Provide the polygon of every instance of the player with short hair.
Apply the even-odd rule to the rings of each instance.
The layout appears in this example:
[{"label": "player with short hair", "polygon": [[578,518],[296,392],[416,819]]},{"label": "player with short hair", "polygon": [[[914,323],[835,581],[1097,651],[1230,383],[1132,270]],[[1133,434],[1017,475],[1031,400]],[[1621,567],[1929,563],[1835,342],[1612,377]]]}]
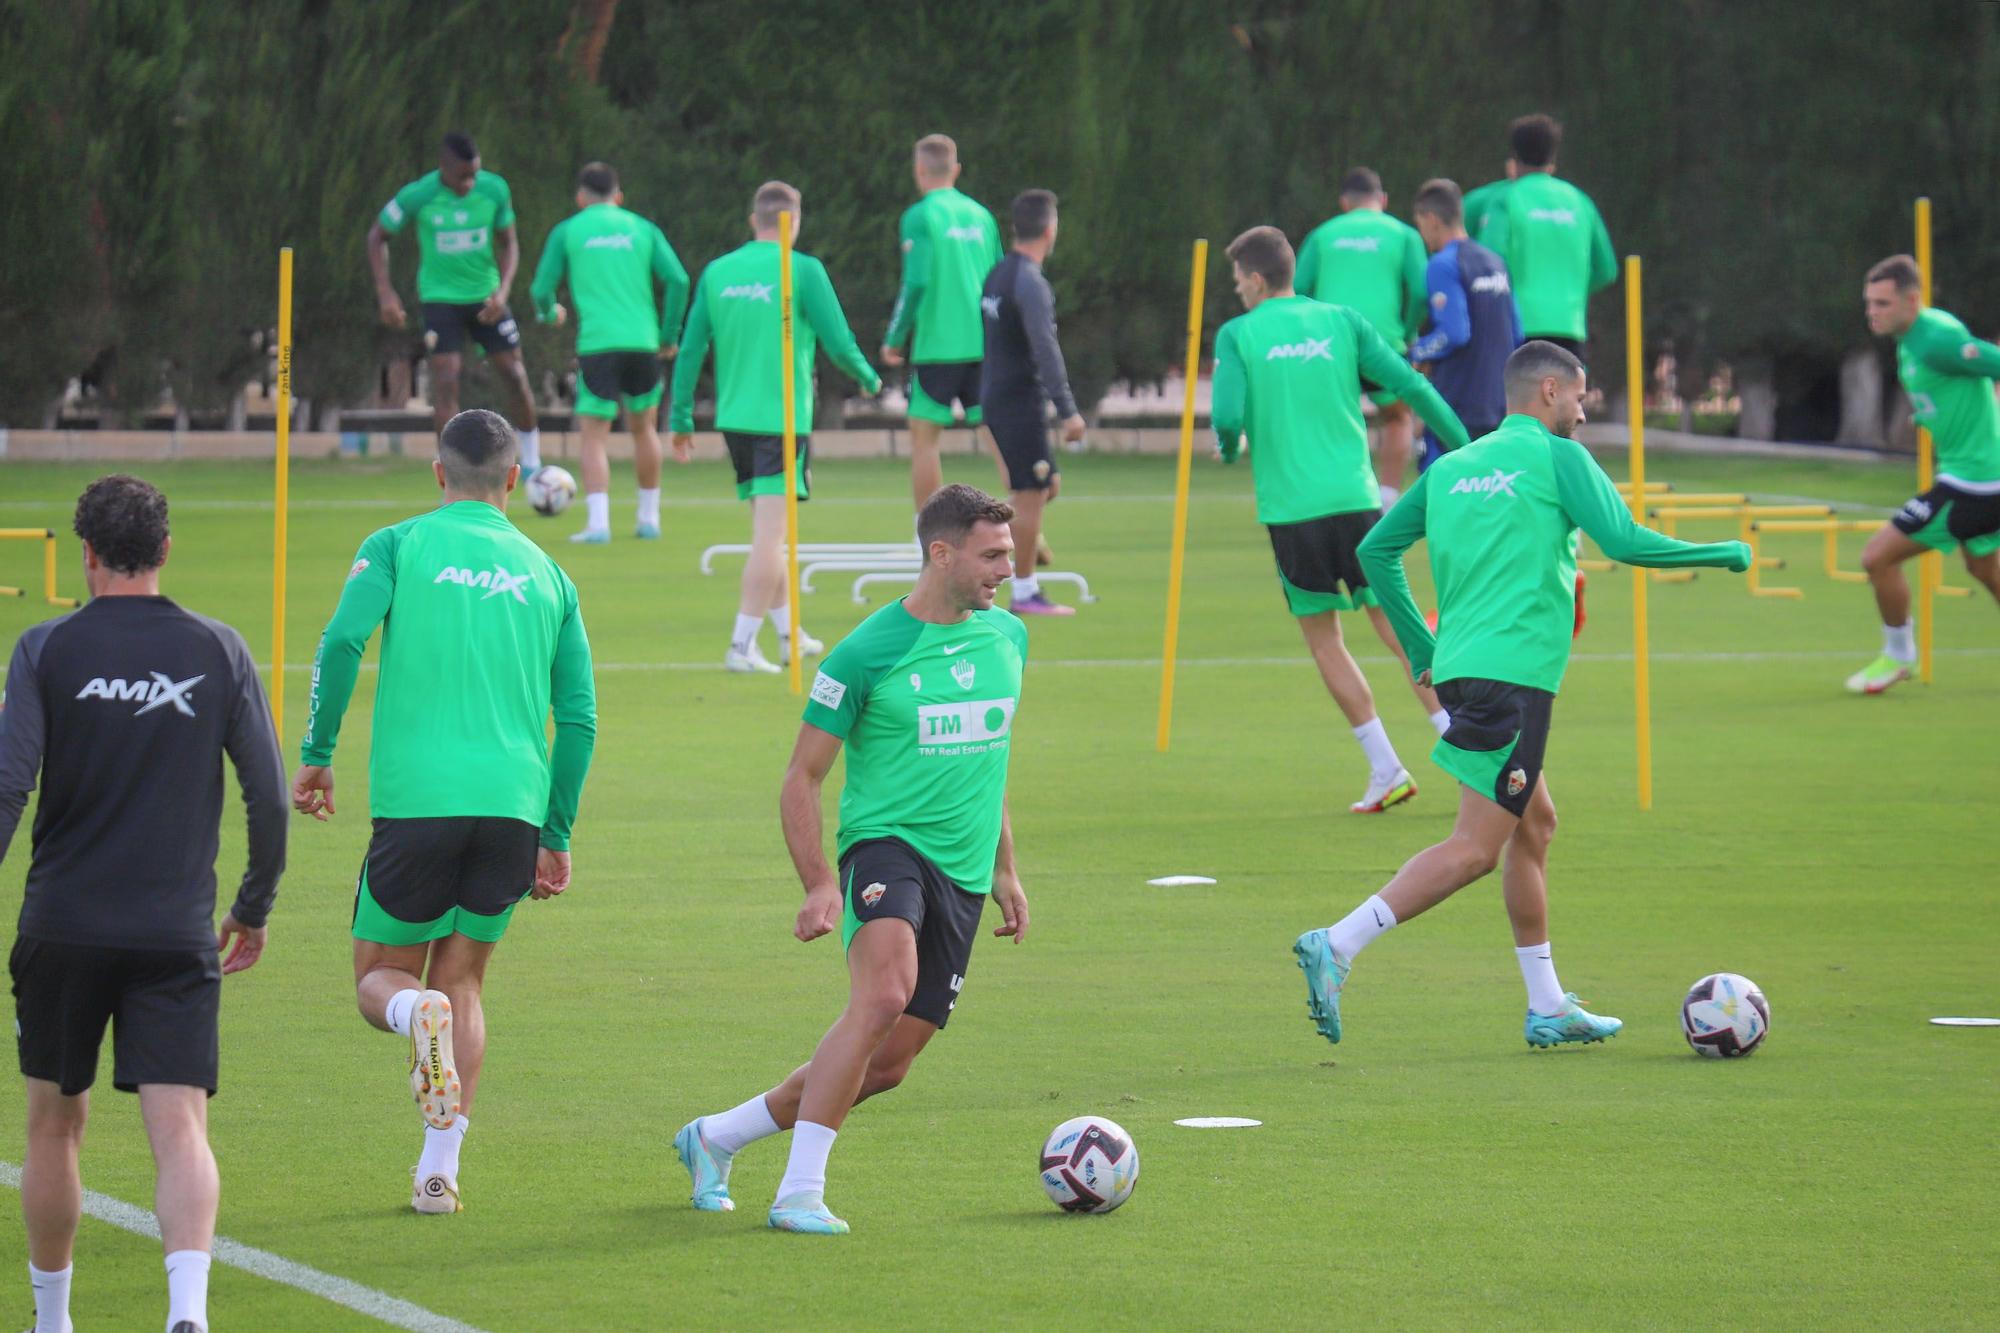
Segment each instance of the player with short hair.
[{"label": "player with short hair", "polygon": [[1927,552],[1961,548],[1967,570],[2000,601],[2000,414],[1992,381],[2000,378],[2000,346],[1974,337],[1958,318],[1938,308],[1923,306],[1921,273],[1911,256],[1896,254],[1870,267],[1864,285],[1864,305],[1870,332],[1896,340],[1898,376],[1909,397],[1916,422],[1932,431],[1936,450],[1936,474],[1931,489],[1909,500],[1868,542],[1862,556],[1883,623],[1883,649],[1878,658],[1846,680],[1848,690],[1877,695],[1910,677],[1917,658],[1904,563]]},{"label": "player with short hair", "polygon": [[401,188],[381,210],[368,231],[366,246],[382,323],[395,330],[405,327],[407,316],[389,274],[389,239],[415,220],[419,256],[418,283],[430,370],[434,422],[439,431],[458,413],[464,344],[468,339],[484,350],[500,379],[508,415],[518,431],[522,465],[530,474],[540,467],[538,418],[520,347],[520,331],[507,303],[521,255],[510,188],[504,178],[482,169],[479,151],[470,135],[454,130],[442,138],[438,168]]},{"label": "player with short hair", "polygon": [[[26,1082],[27,1124],[20,1183],[38,1331],[68,1333],[74,1243],[83,1201],[78,1159],[105,1027],[113,1026],[115,1088],[136,1094],[158,1172],[155,1198],[168,1282],[167,1333],[203,1333],[220,1178],[208,1141],[207,1100],[218,1087],[221,977],[252,967],[262,953],[287,845],[283,763],[255,660],[234,628],[183,609],[160,593],[160,574],[171,548],[166,499],[134,476],[110,475],[86,487],[74,511],[90,599],[80,610],[26,629],[14,646],[0,717],[0,860],[39,776],[41,790],[11,970],[20,1069]],[[235,901],[218,928],[213,917],[225,754],[236,772],[248,822],[248,860]]]},{"label": "player with short hair", "polygon": [[[735,471],[738,497],[751,503],[752,539],[742,578],[739,606],[724,663],[729,672],[776,674],[781,666],[764,658],[756,641],[767,613],[779,638],[780,662],[788,664],[794,647],[808,657],[820,655],[824,646],[792,620],[784,563],[785,507],[778,230],[781,213],[790,211],[795,245],[802,221],[800,192],[782,181],[769,181],[756,191],[750,221],[754,239],[708,265],[698,283],[673,375],[670,418],[677,457],[692,449],[694,391],[712,340],[715,348],[716,426],[723,434]],[[873,397],[882,383],[859,348],[823,263],[794,249],[796,488],[799,500],[809,499],[814,352],[821,343],[834,363]]]},{"label": "player with short hair", "polygon": [[[679,1130],[674,1147],[691,1176],[695,1208],[729,1212],[728,1178],[733,1156],[750,1142],[793,1129],[788,1166],[767,1221],[771,1227],[795,1232],[844,1233],[849,1229],[823,1202],[827,1160],[837,1133],[854,1104],[896,1087],[927,1043],[947,1022],[960,994],[984,903],[991,896],[1003,918],[994,935],[1025,939],[1029,923],[1005,801],[1009,754],[1028,643],[1024,623],[993,603],[1012,566],[1011,507],[968,486],[956,483],[936,491],[917,518],[925,562],[912,593],[874,613],[828,656],[813,685],[780,797],[785,837],[806,893],[793,933],[806,942],[840,927],[850,976],[849,1003],[810,1059],[776,1087],[729,1111],[698,1118]],[[820,789],[844,745],[847,757],[838,836],[838,876],[824,859]]]},{"label": "player with short hair", "polygon": [[[1339,197],[1340,213],[1308,234],[1297,253],[1296,289],[1305,296],[1357,310],[1399,352],[1406,351],[1423,323],[1425,307],[1425,251],[1419,232],[1387,212],[1388,196],[1375,170],[1356,166],[1342,178]],[[1375,464],[1384,509],[1394,505],[1411,461],[1414,429],[1410,406],[1370,380],[1363,385],[1377,409]]]},{"label": "player with short hair", "polygon": [[369,771],[372,834],[356,887],[352,926],[356,999],[364,1020],[409,1042],[411,1088],[427,1123],[411,1204],[421,1214],[460,1211],[459,1159],[487,1043],[482,986],[489,961],[521,899],[559,895],[571,885],[571,836],[596,734],[596,706],[589,645],[575,587],[562,569],[506,517],[506,504],[520,477],[514,434],[500,415],[475,408],[446,423],[432,470],[443,494],[441,507],[376,532],[363,541],[315,657],[311,711],[291,792],[295,810],[322,820],[335,813],[333,755],[367,641],[382,627]]},{"label": "player with short hair", "polygon": [[[1542,339],[1516,349],[1504,369],[1508,414],[1498,430],[1439,459],[1360,545],[1359,558],[1422,679],[1433,681],[1451,719],[1432,756],[1462,787],[1452,836],[1409,860],[1384,888],[1335,925],[1301,934],[1293,949],[1307,978],[1310,1015],[1327,1041],[1341,1040],[1341,991],[1357,953],[1372,940],[1502,866],[1504,899],[1528,996],[1525,1038],[1534,1047],[1603,1040],[1620,1030],[1620,1020],[1589,1014],[1558,982],[1548,941],[1546,879],[1548,848],[1556,827],[1555,809],[1542,771],[1552,709],[1572,649],[1574,533],[1581,526],[1611,558],[1639,566],[1748,568],[1749,547],[1738,541],[1693,545],[1636,524],[1613,483],[1572,435],[1583,419],[1584,366],[1572,353]],[[1401,557],[1417,540],[1426,540],[1440,607],[1435,637],[1411,596]]]},{"label": "player with short hair", "polygon": [[1482,223],[1472,235],[1502,259],[1510,275],[1525,338],[1552,341],[1586,362],[1588,296],[1615,281],[1619,273],[1615,253],[1596,205],[1581,189],[1555,175],[1563,128],[1550,116],[1539,114],[1520,117],[1509,126],[1511,181],[1502,192],[1466,202],[1469,215],[1477,202]]},{"label": "player with short hair", "polygon": [[[607,163],[590,162],[579,171],[575,200],[578,211],[551,230],[530,290],[539,318],[562,325],[569,313],[555,298],[565,280],[577,309],[579,366],[576,410],[581,436],[587,524],[571,541],[598,544],[610,541],[608,436],[621,410],[633,439],[638,498],[636,537],[658,539],[662,456],[654,418],[665,387],[660,362],[673,357],[690,290],[688,273],[657,224],[625,209],[616,171]],[[653,293],[656,281],[662,290],[657,304]]]},{"label": "player with short hair", "polygon": [[1017,196],[1010,207],[1014,247],[985,279],[981,302],[986,328],[980,396],[984,419],[1011,494],[1016,573],[1012,581],[1010,607],[1017,614],[1072,615],[1076,608],[1048,600],[1034,574],[1046,508],[1060,493],[1060,472],[1050,445],[1046,412],[1053,401],[1064,441],[1082,441],[1086,426],[1072,393],[1056,330],[1053,293],[1042,270],[1058,236],[1057,196],[1045,189],[1030,189]]},{"label": "player with short hair", "polygon": [[[1463,223],[1461,198],[1455,182],[1440,177],[1423,183],[1412,204],[1417,228],[1431,257],[1424,273],[1432,327],[1411,346],[1411,361],[1429,365],[1431,381],[1475,439],[1492,432],[1506,415],[1504,367],[1513,350],[1524,340],[1507,268],[1495,253],[1469,238]],[[1445,452],[1440,441],[1427,431],[1422,466],[1427,467]]]},{"label": "player with short hair", "polygon": [[[1369,684],[1343,642],[1338,611],[1364,609],[1379,636],[1407,669],[1407,661],[1355,555],[1357,544],[1383,513],[1359,405],[1363,374],[1408,403],[1455,448],[1467,439],[1458,419],[1437,392],[1358,311],[1300,296],[1294,289],[1294,253],[1283,233],[1272,227],[1254,227],[1227,247],[1245,314],[1222,325],[1215,342],[1212,417],[1223,462],[1235,462],[1249,434],[1259,521],[1267,525],[1287,606],[1297,620],[1326,687],[1342,711],[1370,766],[1370,782],[1354,813],[1378,813],[1417,794],[1378,716]],[[1439,732],[1448,721],[1433,694],[1411,677],[1412,688]]]}]

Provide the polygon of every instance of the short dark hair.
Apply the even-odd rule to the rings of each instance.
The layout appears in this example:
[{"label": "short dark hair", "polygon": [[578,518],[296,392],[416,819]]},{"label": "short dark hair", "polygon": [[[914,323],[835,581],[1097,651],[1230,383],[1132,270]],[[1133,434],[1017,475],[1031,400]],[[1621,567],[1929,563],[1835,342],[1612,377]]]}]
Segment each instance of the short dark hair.
[{"label": "short dark hair", "polygon": [[1010,220],[1015,238],[1021,242],[1042,239],[1056,219],[1058,204],[1057,196],[1047,189],[1028,189],[1016,196],[1010,207]]},{"label": "short dark hair", "polygon": [[1463,215],[1463,199],[1461,191],[1454,181],[1447,178],[1432,178],[1420,186],[1414,198],[1413,212],[1430,215],[1446,226],[1455,226],[1461,222]]},{"label": "short dark hair", "polygon": [[93,481],[80,495],[73,518],[73,530],[96,554],[100,562],[117,573],[130,576],[156,569],[163,563],[165,545],[169,535],[168,504],[163,494],[149,483],[127,474],[110,474]]},{"label": "short dark hair", "polygon": [[1519,117],[1509,125],[1508,136],[1513,158],[1523,166],[1539,169],[1554,163],[1562,139],[1562,126],[1552,117],[1542,112]]},{"label": "short dark hair", "polygon": [[792,214],[795,235],[801,209],[801,196],[797,189],[784,182],[773,180],[760,186],[753,197],[753,224],[760,228],[776,228],[781,213],[788,212]]},{"label": "short dark hair", "polygon": [[618,192],[620,185],[618,175],[613,167],[603,161],[593,161],[580,168],[577,179],[578,188],[603,199],[609,199]]},{"label": "short dark hair", "polygon": [[1014,511],[1011,505],[967,484],[953,483],[941,487],[930,496],[919,512],[917,523],[918,537],[928,563],[930,546],[934,541],[943,540],[955,547],[962,544],[975,525],[981,522],[1008,524],[1014,518]]},{"label": "short dark hair", "polygon": [[1511,354],[1504,366],[1505,393],[1510,404],[1527,398],[1543,380],[1552,376],[1573,379],[1584,375],[1585,367],[1577,357],[1566,349],[1550,341],[1535,339],[1524,343]]},{"label": "short dark hair", "polygon": [[1262,275],[1272,287],[1284,287],[1292,282],[1296,265],[1296,257],[1292,247],[1282,231],[1272,226],[1258,226],[1245,231],[1233,240],[1227,248],[1227,255],[1237,266],[1248,272]]},{"label": "short dark hair", "polygon": [[1359,198],[1379,196],[1384,192],[1379,174],[1367,167],[1355,167],[1347,171],[1341,179],[1339,192],[1342,198],[1354,197]]},{"label": "short dark hair", "polygon": [[479,151],[471,135],[463,131],[455,131],[447,132],[443,137],[441,143],[442,150],[455,160],[468,163],[478,160]]},{"label": "short dark hair", "polygon": [[449,485],[456,491],[472,494],[493,494],[503,489],[508,470],[518,461],[518,441],[513,427],[503,416],[486,409],[469,409],[451,418],[440,432],[440,459]]},{"label": "short dark hair", "polygon": [[1916,260],[1907,254],[1897,254],[1881,260],[1869,269],[1866,276],[1866,283],[1870,284],[1883,281],[1893,282],[1899,292],[1921,291],[1922,285],[1922,275]]}]

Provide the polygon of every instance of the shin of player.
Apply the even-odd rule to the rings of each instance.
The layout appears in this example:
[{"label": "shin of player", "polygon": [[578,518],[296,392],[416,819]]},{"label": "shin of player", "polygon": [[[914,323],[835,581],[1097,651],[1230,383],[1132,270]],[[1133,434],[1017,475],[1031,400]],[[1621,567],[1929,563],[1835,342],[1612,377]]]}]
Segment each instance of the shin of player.
[{"label": "shin of player", "polygon": [[[1542,770],[1555,695],[1570,656],[1575,531],[1580,527],[1612,558],[1640,566],[1748,568],[1749,550],[1741,541],[1697,546],[1639,527],[1608,477],[1571,435],[1583,418],[1584,371],[1573,354],[1547,341],[1529,341],[1509,358],[1504,379],[1509,413],[1496,432],[1438,460],[1361,544],[1360,559],[1422,678],[1434,679],[1451,721],[1432,754],[1435,761],[1461,785],[1458,816],[1450,838],[1414,856],[1383,888],[1334,925],[1302,934],[1293,948],[1308,981],[1309,1011],[1323,1037],[1341,1040],[1341,990],[1357,953],[1385,931],[1422,913],[1499,867],[1528,1001],[1524,1033],[1532,1047],[1601,1040],[1619,1031],[1619,1020],[1590,1014],[1558,985],[1547,934],[1546,861],[1556,814]],[[1401,558],[1416,541],[1426,539],[1440,602],[1440,633],[1433,637],[1411,596]]]},{"label": "shin of player", "polygon": [[[731,1210],[727,1181],[733,1155],[754,1140],[792,1129],[789,1163],[768,1220],[772,1227],[795,1232],[840,1233],[849,1229],[824,1203],[828,1155],[848,1113],[858,1101],[897,1086],[928,1041],[946,1024],[960,994],[984,903],[990,895],[1001,912],[995,935],[1024,938],[1029,924],[1004,803],[1008,758],[1027,645],[1024,624],[992,603],[1012,568],[1011,508],[970,487],[952,484],[936,492],[918,517],[926,559],[913,592],[873,615],[830,653],[815,680],[780,798],[784,833],[806,894],[793,931],[803,942],[840,929],[850,976],[848,1004],[808,1061],[777,1086],[733,1109],[683,1126],[674,1142],[699,1210]],[[848,775],[841,799],[837,870],[826,861],[822,832],[821,785],[845,746]]]}]

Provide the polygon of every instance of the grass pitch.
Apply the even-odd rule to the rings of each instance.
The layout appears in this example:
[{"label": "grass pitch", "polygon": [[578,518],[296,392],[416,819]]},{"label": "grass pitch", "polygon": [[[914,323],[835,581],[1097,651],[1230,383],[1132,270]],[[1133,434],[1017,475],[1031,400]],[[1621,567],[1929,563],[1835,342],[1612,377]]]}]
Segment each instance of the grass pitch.
[{"label": "grass pitch", "polygon": [[[1523,997],[1494,881],[1372,946],[1350,982],[1339,1048],[1314,1035],[1288,945],[1300,930],[1336,919],[1449,827],[1456,795],[1427,755],[1427,726],[1358,617],[1349,627],[1421,796],[1383,818],[1348,816],[1365,769],[1284,612],[1243,469],[1197,465],[1174,751],[1153,752],[1172,467],[1168,460],[1076,457],[1050,532],[1063,566],[1085,571],[1102,600],[1068,623],[1036,622],[1010,792],[1034,928],[1027,942],[981,941],[957,1016],[901,1089],[857,1111],[832,1155],[829,1200],[856,1230],[830,1242],[764,1230],[786,1142],[756,1144],[737,1160],[734,1215],[694,1214],[669,1144],[678,1125],[763,1089],[808,1054],[845,994],[838,945],[790,938],[798,889],[781,844],[775,797],[799,710],[781,680],[721,673],[736,567],[697,574],[700,547],[746,537],[724,468],[669,469],[663,542],[631,542],[630,474],[614,478],[614,545],[570,548],[579,517],[519,519],[576,577],[599,664],[601,729],[567,897],[522,908],[489,978],[491,1048],[465,1153],[462,1216],[411,1215],[407,1173],[421,1142],[397,1044],[354,1014],[346,924],[367,830],[364,764],[373,673],[364,673],[337,761],[342,812],[330,826],[298,821],[266,960],[225,986],[223,1092],[212,1105],[225,1234],[487,1329],[795,1325],[1224,1327],[1311,1320],[1390,1327],[1991,1326],[2000,1319],[2000,1178],[1992,1153],[2000,1033],[1929,1028],[1930,1015],[2000,1011],[1993,791],[2000,785],[2000,617],[1985,598],[1939,601],[1937,683],[1855,700],[1839,684],[1878,647],[1868,590],[1819,576],[1817,535],[1774,539],[1805,599],[1756,602],[1727,574],[1652,589],[1657,808],[1634,806],[1629,573],[1592,578],[1589,625],[1559,702],[1547,773],[1564,822],[1551,859],[1553,947],[1564,984],[1628,1025],[1609,1046],[1531,1054],[1519,1035]],[[175,505],[170,594],[238,625],[261,656],[271,640],[269,468],[183,463],[141,468]],[[431,502],[421,463],[304,464],[294,472],[286,736],[295,762],[313,643],[362,536]],[[1083,1111],[1108,1114],[1136,1135],[1144,1170],[1133,1202],[1108,1218],[1061,1216],[1040,1195],[1033,1156],[1055,1122]],[[1826,498],[1886,512],[1911,490],[1907,467],[1656,457],[1651,472],[1690,489]],[[86,1219],[72,1307],[80,1328],[145,1327],[163,1303],[158,1246]],[[1713,970],[1746,972],[1771,997],[1774,1036],[1750,1061],[1700,1061],[1676,1030],[1684,988]],[[806,540],[877,540],[907,531],[906,473],[896,462],[824,462]],[[311,1296],[217,1265],[211,1307],[221,1330],[374,1327]],[[89,1187],[146,1204],[152,1175],[133,1100],[109,1091],[108,1052],[83,1165]],[[0,472],[0,524],[65,527],[91,467],[12,465]],[[806,600],[806,625],[830,643],[865,615],[836,582]],[[224,819],[223,898],[240,870],[242,831],[233,809]],[[47,613],[32,602],[1,601],[0,643]],[[0,581],[33,582],[35,552],[0,545]],[[1186,1131],[1179,1116],[1255,1116],[1262,1129]],[[11,911],[28,854],[25,825],[0,881]],[[20,1112],[0,1116],[0,1159],[20,1161]],[[1148,876],[1210,873],[1215,888],[1149,889]],[[954,456],[950,476],[990,486],[990,464]],[[18,1273],[24,1245],[11,1203],[0,1225]],[[81,582],[66,538],[63,591]]]}]

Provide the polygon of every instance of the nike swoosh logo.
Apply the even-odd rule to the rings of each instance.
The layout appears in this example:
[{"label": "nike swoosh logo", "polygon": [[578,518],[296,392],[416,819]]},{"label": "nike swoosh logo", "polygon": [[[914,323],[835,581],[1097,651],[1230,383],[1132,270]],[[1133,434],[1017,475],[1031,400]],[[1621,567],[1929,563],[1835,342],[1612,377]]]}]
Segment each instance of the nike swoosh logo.
[{"label": "nike swoosh logo", "polygon": [[971,641],[965,641],[958,645],[946,645],[942,647],[942,652],[947,655],[951,655],[959,653],[969,646]]}]

